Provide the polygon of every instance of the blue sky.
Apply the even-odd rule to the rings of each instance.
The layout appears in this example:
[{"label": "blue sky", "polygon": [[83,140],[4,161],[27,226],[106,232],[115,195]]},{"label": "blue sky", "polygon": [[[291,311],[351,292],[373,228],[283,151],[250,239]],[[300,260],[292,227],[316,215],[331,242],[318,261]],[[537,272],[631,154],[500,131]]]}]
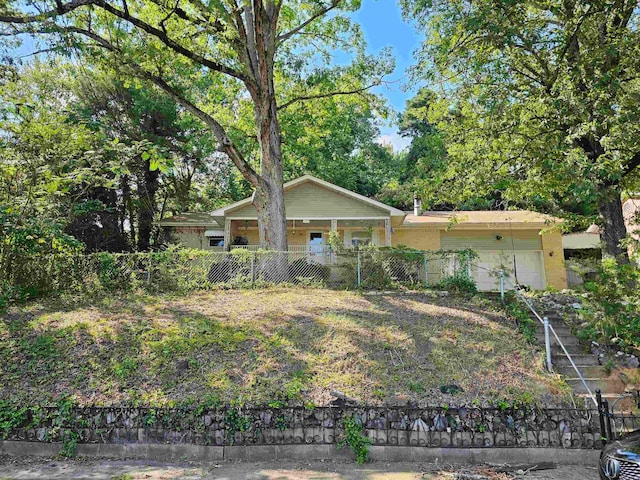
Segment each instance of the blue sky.
[{"label": "blue sky", "polygon": [[[363,0],[361,9],[354,16],[354,20],[360,24],[366,39],[369,53],[376,53],[386,46],[392,46],[397,68],[389,78],[393,83],[378,87],[376,92],[388,98],[389,104],[399,113],[404,109],[405,101],[415,93],[416,89],[410,85],[407,70],[412,64],[414,60],[414,53],[418,48],[422,39],[414,26],[403,20],[400,8],[396,0]],[[407,146],[410,141],[397,135],[397,127],[393,125],[381,128],[382,140],[391,142],[395,149],[400,149]]]}]

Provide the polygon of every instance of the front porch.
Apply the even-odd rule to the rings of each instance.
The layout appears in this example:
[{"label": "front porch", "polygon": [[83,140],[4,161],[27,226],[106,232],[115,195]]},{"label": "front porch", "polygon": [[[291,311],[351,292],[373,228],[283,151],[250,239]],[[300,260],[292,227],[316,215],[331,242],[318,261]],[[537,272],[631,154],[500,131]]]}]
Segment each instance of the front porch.
[{"label": "front porch", "polygon": [[[287,220],[287,238],[289,251],[319,256],[320,257],[328,253],[331,233],[336,232],[345,247],[349,248],[361,245],[391,246],[391,225],[390,218],[379,217],[375,218],[347,218],[315,219],[295,218]],[[236,248],[246,248],[250,250],[258,250],[260,246],[257,221],[253,219],[225,218],[224,242],[225,250],[230,250]]]}]

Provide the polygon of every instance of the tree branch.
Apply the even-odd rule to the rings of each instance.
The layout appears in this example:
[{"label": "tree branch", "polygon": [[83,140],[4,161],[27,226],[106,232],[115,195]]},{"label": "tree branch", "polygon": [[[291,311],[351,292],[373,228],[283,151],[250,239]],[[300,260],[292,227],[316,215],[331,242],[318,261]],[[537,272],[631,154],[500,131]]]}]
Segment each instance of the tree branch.
[{"label": "tree branch", "polygon": [[[162,90],[193,115],[198,118],[210,128],[219,142],[221,151],[226,153],[245,178],[256,188],[259,183],[260,177],[238,150],[231,139],[228,136],[224,128],[217,120],[180,94],[177,90],[168,84],[163,78],[150,72],[133,62],[129,61],[123,61],[124,65],[128,67],[133,71],[135,75],[154,84]],[[61,32],[80,34],[95,41],[97,45],[113,53],[121,53],[120,49],[113,45],[109,41],[93,32],[77,27],[62,27],[54,26]]]},{"label": "tree branch", "polygon": [[337,7],[338,7],[342,0],[333,0],[331,4],[319,10],[313,14],[305,21],[298,26],[287,32],[278,36],[277,41],[278,44],[282,43],[299,32],[314,21],[327,13]]},{"label": "tree branch", "polygon": [[155,37],[172,50],[210,69],[236,78],[244,82],[247,78],[243,73],[221,63],[207,58],[185,47],[169,37],[167,33],[129,14],[129,12],[121,10],[103,0],[74,0],[68,3],[59,5],[57,9],[49,11],[36,15],[22,17],[18,16],[4,15],[0,15],[0,23],[26,24],[39,22],[56,16],[61,14],[68,13],[80,7],[88,5],[94,5],[101,8],[115,16],[137,27],[141,30]]},{"label": "tree branch", "polygon": [[624,166],[622,175],[625,177],[630,174],[635,170],[640,167],[640,152],[637,152],[636,154],[632,156],[629,160]]},{"label": "tree branch", "polygon": [[382,82],[379,80],[367,86],[353,90],[343,91],[336,91],[320,94],[301,96],[293,98],[278,106],[278,111],[283,110],[293,104],[302,101],[325,98],[336,96],[349,95],[361,93],[381,84]]},{"label": "tree branch", "polygon": [[0,23],[10,23],[25,24],[38,22],[49,19],[56,16],[65,14],[77,9],[77,8],[88,5],[93,4],[95,0],[74,0],[65,4],[58,4],[56,9],[44,12],[34,15],[22,16],[0,15]]}]

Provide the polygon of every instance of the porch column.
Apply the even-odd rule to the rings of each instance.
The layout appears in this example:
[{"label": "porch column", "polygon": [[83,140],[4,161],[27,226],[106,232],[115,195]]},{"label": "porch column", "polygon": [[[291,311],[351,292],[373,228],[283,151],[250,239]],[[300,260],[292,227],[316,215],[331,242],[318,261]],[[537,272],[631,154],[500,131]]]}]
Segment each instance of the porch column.
[{"label": "porch column", "polygon": [[224,250],[226,251],[230,251],[231,247],[231,229],[230,224],[231,220],[227,218],[225,218],[224,231]]},{"label": "porch column", "polygon": [[330,231],[332,232],[336,232],[337,230],[337,219],[333,219],[331,220],[331,224]]},{"label": "porch column", "polygon": [[390,247],[392,243],[391,238],[391,231],[390,218],[385,218],[385,246]]}]

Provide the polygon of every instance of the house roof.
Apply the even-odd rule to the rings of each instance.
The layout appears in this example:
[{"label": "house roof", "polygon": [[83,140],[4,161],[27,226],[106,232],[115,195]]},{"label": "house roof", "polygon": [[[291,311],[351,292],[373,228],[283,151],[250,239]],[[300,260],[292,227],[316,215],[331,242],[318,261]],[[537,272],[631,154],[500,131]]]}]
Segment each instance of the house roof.
[{"label": "house roof", "polygon": [[192,212],[186,212],[181,214],[166,218],[157,223],[161,226],[190,226],[194,227],[199,226],[203,226],[220,228],[221,226],[211,215],[210,213]]},{"label": "house roof", "polygon": [[548,215],[526,210],[500,211],[428,211],[419,216],[411,214],[407,214],[402,226],[431,226],[435,227],[448,226],[462,226],[467,227],[490,226],[514,226],[515,223],[521,228],[524,226],[533,228],[547,226],[553,224],[559,223],[563,220]]},{"label": "house roof", "polygon": [[[355,199],[367,204],[389,212],[389,216],[403,217],[406,215],[403,211],[356,193],[308,174],[287,182],[283,186],[285,192],[297,186],[307,182],[311,182],[350,198]],[[213,211],[211,215],[216,218],[223,218],[229,213],[252,203],[254,197],[249,197],[242,200]]]}]

